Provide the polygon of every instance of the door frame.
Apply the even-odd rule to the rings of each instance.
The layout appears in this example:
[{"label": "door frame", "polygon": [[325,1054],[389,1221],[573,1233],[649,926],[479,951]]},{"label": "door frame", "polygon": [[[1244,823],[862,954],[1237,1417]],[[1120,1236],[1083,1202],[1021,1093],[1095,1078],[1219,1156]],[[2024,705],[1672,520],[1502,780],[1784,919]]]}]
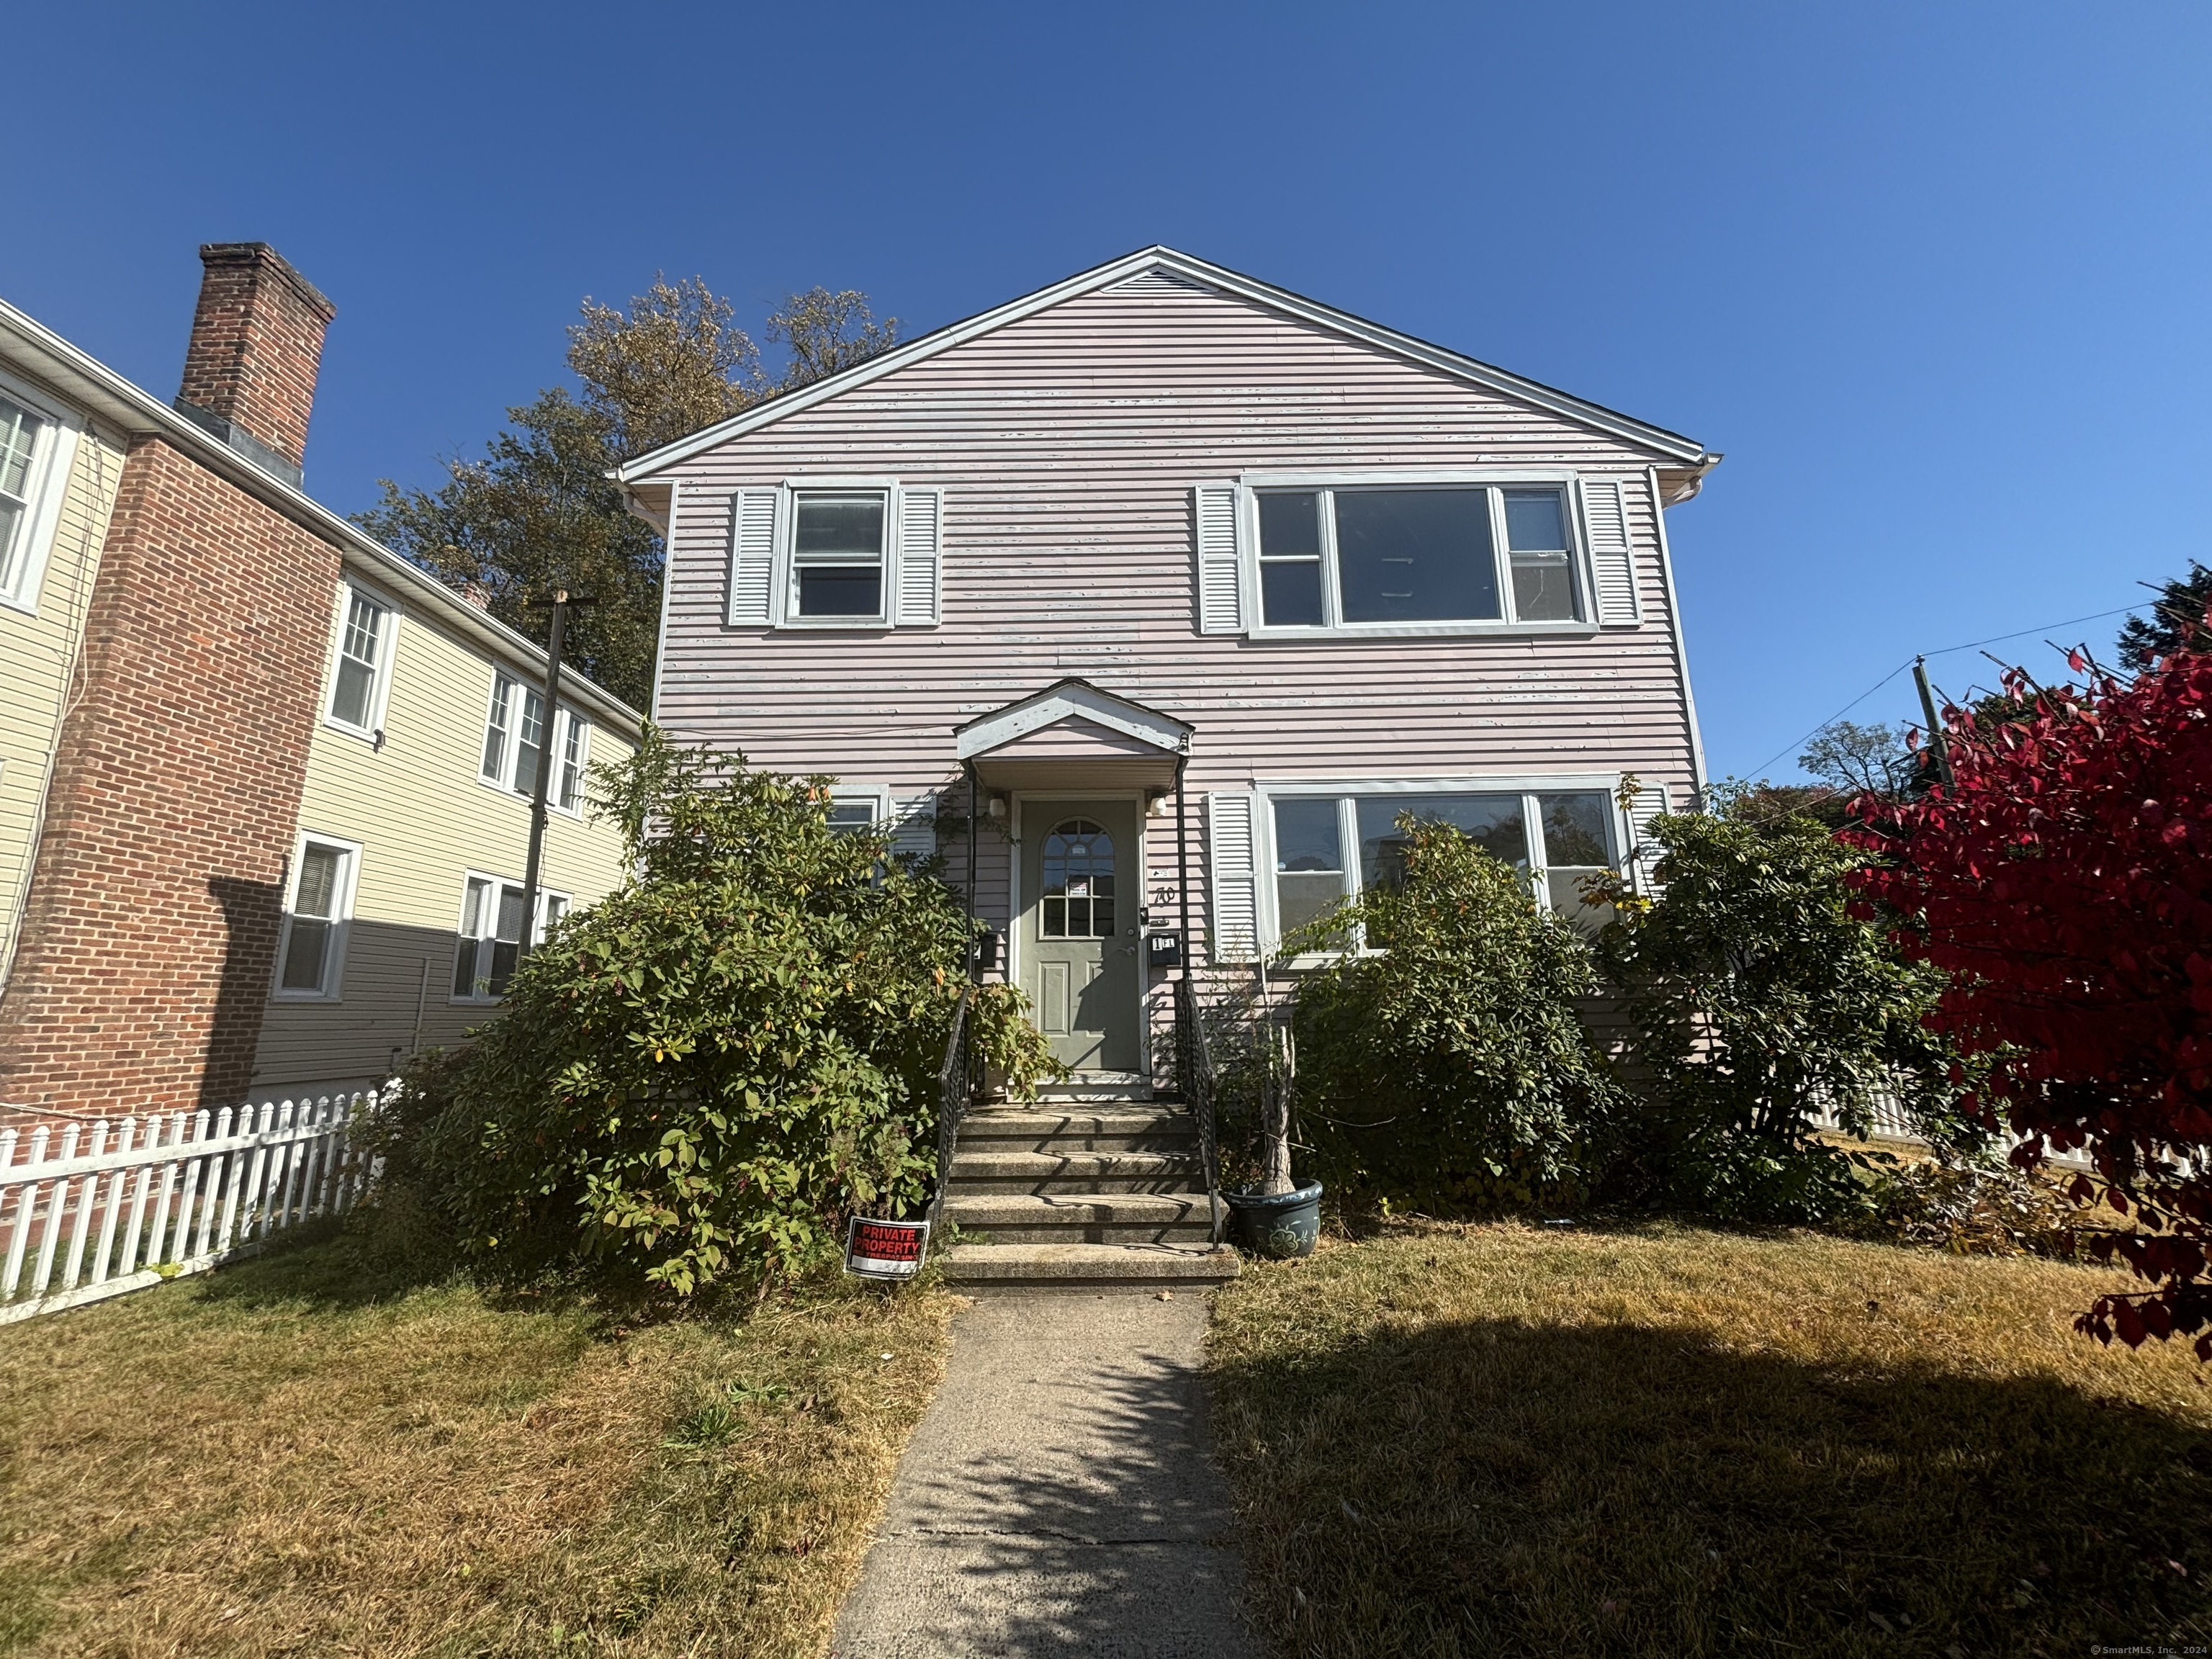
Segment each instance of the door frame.
[{"label": "door frame", "polygon": [[[1025,848],[1024,807],[1030,803],[1095,801],[1132,804],[1136,841],[1133,852],[1138,878],[1137,908],[1139,913],[1148,904],[1150,890],[1146,819],[1147,796],[1143,789],[1097,788],[1011,791],[1008,817],[1014,842],[1009,861],[1008,982],[1020,990],[1024,969],[1022,879]],[[1131,951],[1139,1066],[1133,1072],[1077,1073],[1075,1077],[1127,1081],[1139,1089],[1150,1091],[1150,1018],[1147,1007],[1143,923],[1138,921],[1137,948]]]}]

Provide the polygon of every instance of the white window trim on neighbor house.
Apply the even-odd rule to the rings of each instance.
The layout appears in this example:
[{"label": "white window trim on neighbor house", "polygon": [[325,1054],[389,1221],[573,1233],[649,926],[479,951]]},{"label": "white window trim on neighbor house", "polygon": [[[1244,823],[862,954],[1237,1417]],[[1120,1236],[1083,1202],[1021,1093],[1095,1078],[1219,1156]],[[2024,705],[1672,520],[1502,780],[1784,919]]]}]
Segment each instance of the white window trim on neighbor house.
[{"label": "white window trim on neighbor house", "polygon": [[[301,831],[297,837],[286,876],[279,943],[272,985],[272,999],[279,1001],[334,1003],[342,1000],[343,970],[362,854],[362,843],[317,832]],[[331,915],[325,917],[299,917],[296,912],[299,885],[310,846],[337,852],[342,860],[331,897]],[[328,924],[318,984],[314,988],[287,988],[285,981],[296,927],[300,920]]]},{"label": "white window trim on neighbor house", "polygon": [[[503,994],[473,989],[467,995],[453,989],[460,969],[460,951],[465,945],[472,949],[471,969],[481,970],[485,967],[480,952],[483,945],[496,941],[499,903],[504,888],[523,889],[524,882],[520,878],[507,878],[471,867],[465,870],[459,908],[456,914],[454,963],[447,981],[448,1004],[485,1006],[495,1006],[503,1000]],[[532,948],[542,942],[550,926],[574,908],[572,893],[541,884],[531,930]],[[470,933],[467,930],[469,895],[472,884],[484,884],[491,903],[480,906],[477,933]],[[481,971],[471,974],[471,987],[485,986],[490,975]]]},{"label": "white window trim on neighbor house", "polygon": [[[1231,481],[1195,486],[1198,631],[1242,635],[1256,641],[1480,635],[1586,637],[1642,623],[1623,489],[1629,477],[1596,477],[1572,468],[1519,466],[1441,470],[1366,470],[1246,473]],[[1498,617],[1350,623],[1341,619],[1343,597],[1333,513],[1322,514],[1319,560],[1325,619],[1321,624],[1269,625],[1264,619],[1259,497],[1262,493],[1447,489],[1491,490],[1492,540],[1500,614]],[[1577,616],[1571,619],[1522,621],[1517,615],[1502,495],[1514,487],[1559,489]]]},{"label": "white window trim on neighbor house", "polygon": [[[479,756],[478,782],[505,795],[529,801],[531,792],[516,787],[523,713],[532,697],[543,703],[543,688],[494,665],[484,712]],[[571,705],[562,704],[556,711],[550,738],[541,752],[541,764],[556,768],[548,778],[547,801],[549,809],[576,819],[582,818],[586,804],[585,787],[590,762],[591,721]],[[504,705],[507,714],[496,763],[486,765],[497,714],[501,710],[501,686],[509,687],[515,695]],[[575,757],[572,763],[568,752],[572,738],[577,739]]]},{"label": "white window trim on neighbor house", "polygon": [[0,392],[41,422],[24,482],[24,511],[10,543],[0,545],[0,605],[35,616],[65,497],[78,440],[84,425],[82,416],[3,373],[0,373]]},{"label": "white window trim on neighbor house", "polygon": [[[1607,866],[1560,866],[1561,870],[1620,869],[1640,842],[1644,824],[1666,807],[1665,790],[1646,785],[1631,814],[1624,815],[1617,804],[1620,773],[1528,775],[1257,780],[1250,790],[1217,793],[1208,799],[1209,884],[1215,937],[1224,959],[1249,959],[1235,940],[1240,927],[1253,929],[1262,953],[1273,956],[1282,939],[1277,884],[1274,802],[1279,799],[1334,798],[1344,802],[1338,835],[1351,866],[1343,872],[1347,896],[1357,896],[1364,879],[1359,867],[1357,803],[1362,799],[1449,795],[1519,796],[1531,855],[1528,878],[1531,895],[1541,908],[1553,908],[1541,843],[1543,833],[1538,796],[1602,793],[1607,798]],[[1249,836],[1242,836],[1218,815],[1241,810]],[[1249,846],[1249,870],[1237,867],[1240,840]],[[1301,957],[1290,965],[1310,965],[1321,958]],[[1238,910],[1249,913],[1249,923],[1238,921]],[[1239,890],[1250,895],[1249,902],[1238,899]]]},{"label": "white window trim on neighbor house", "polygon": [[[893,477],[831,474],[789,477],[776,484],[737,490],[732,498],[730,558],[726,622],[732,627],[766,627],[780,629],[847,631],[934,627],[940,623],[945,490],[939,486],[907,485]],[[878,606],[872,613],[800,616],[799,570],[811,563],[844,563],[849,561],[806,558],[794,548],[800,499],[815,495],[878,495],[884,501],[883,526],[874,568],[878,571]]]},{"label": "white window trim on neighbor house", "polygon": [[[380,589],[350,578],[340,583],[331,634],[322,718],[324,725],[381,749],[403,609],[392,597]],[[356,723],[342,717],[337,709],[344,665],[353,659],[349,650],[353,611],[356,603],[373,608],[380,614],[375,646],[376,660],[368,665],[372,675],[364,723]]]}]

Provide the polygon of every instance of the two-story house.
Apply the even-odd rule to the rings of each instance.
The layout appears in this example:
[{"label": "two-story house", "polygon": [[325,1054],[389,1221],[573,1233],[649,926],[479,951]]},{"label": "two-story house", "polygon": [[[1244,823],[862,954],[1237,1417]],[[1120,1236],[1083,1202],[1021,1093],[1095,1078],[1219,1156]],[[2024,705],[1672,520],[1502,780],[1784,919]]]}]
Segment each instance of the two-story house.
[{"label": "two-story house", "polygon": [[[1693,801],[1705,781],[1663,520],[1720,459],[1694,441],[1182,253],[1152,247],[903,345],[631,462],[618,477],[669,541],[656,718],[674,732],[782,770],[836,774],[848,812],[893,821],[906,848],[936,851],[1003,942],[994,970],[1023,987],[1060,1056],[1128,1122],[1092,1131],[1086,1146],[1140,1145],[1144,1102],[1168,1083],[1169,990],[1176,973],[1255,961],[1299,922],[1388,873],[1396,817],[1407,810],[1459,824],[1526,872],[1537,903],[1571,908],[1583,874],[1623,862],[1634,836],[1613,795],[1626,774],[1644,785],[1637,815]],[[967,1222],[1012,1239],[1163,1242],[1184,1237],[1102,1170],[1075,1196],[1039,1165],[978,1164]]]},{"label": "two-story house", "polygon": [[584,769],[635,744],[638,714],[573,672],[550,717],[544,706],[544,654],[528,641],[303,494],[302,458],[331,303],[265,244],[203,247],[204,279],[178,398],[156,398],[15,308],[0,301],[0,1116],[143,1114],[371,1085],[418,1048],[459,1041],[495,1006],[523,940],[525,856],[535,775],[550,768],[539,926],[621,879],[619,836],[584,811]]}]

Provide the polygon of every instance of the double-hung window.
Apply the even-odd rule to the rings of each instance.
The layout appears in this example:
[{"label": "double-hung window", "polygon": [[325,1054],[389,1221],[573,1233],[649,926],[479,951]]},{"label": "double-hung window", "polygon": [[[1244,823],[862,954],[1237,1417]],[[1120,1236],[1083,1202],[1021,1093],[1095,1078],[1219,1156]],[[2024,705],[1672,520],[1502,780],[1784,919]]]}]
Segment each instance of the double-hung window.
[{"label": "double-hung window", "polygon": [[66,473],[74,454],[76,428],[34,406],[32,399],[16,395],[9,384],[0,384],[0,600],[23,610],[34,609],[48,550],[56,532]]},{"label": "double-hung window", "polygon": [[330,720],[356,733],[373,735],[381,725],[387,672],[393,642],[394,612],[392,607],[349,586],[342,592],[343,611],[338,632],[328,712]]},{"label": "double-hung window", "polygon": [[337,998],[360,848],[352,843],[310,836],[302,837],[294,858],[280,942],[276,995],[282,1000],[329,1000]]},{"label": "double-hung window", "polygon": [[880,622],[884,617],[889,499],[888,490],[800,490],[793,495],[790,577],[787,586],[788,617],[799,621]]},{"label": "double-hung window", "polygon": [[1273,791],[1267,799],[1273,869],[1273,933],[1277,940],[1367,889],[1394,886],[1402,881],[1408,837],[1400,820],[1449,823],[1524,874],[1534,900],[1587,927],[1601,924],[1604,915],[1582,902],[1580,883],[1613,865],[1613,800],[1603,790],[1536,791],[1419,790],[1409,787],[1345,786],[1342,789]]},{"label": "double-hung window", "polygon": [[[451,995],[455,1001],[494,1002],[503,997],[520,958],[526,894],[521,883],[471,872],[465,877]],[[571,904],[568,895],[541,890],[533,942],[543,939],[566,915]]]},{"label": "double-hung window", "polygon": [[1258,625],[1265,630],[1413,632],[1477,623],[1575,623],[1586,617],[1572,540],[1567,483],[1532,481],[1527,483],[1352,483],[1255,489]]},{"label": "double-hung window", "polygon": [[[501,672],[495,676],[480,763],[483,781],[528,799],[534,796],[540,767],[545,765],[549,737],[543,693]],[[588,756],[589,723],[570,708],[558,709],[550,736],[554,769],[548,778],[548,803],[564,812],[580,812]]]}]

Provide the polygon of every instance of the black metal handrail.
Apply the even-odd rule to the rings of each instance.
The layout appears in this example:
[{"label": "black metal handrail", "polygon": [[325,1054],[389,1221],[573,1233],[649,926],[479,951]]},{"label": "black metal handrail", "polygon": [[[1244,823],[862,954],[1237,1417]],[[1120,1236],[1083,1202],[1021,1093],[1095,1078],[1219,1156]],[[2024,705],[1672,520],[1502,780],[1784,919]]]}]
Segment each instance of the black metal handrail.
[{"label": "black metal handrail", "polygon": [[936,1182],[926,1217],[933,1227],[941,1218],[960,1124],[973,1093],[973,1052],[967,1020],[974,992],[973,984],[963,984],[955,1009],[945,1060],[939,1072],[938,1088],[938,1168]]},{"label": "black metal handrail", "polygon": [[1187,969],[1176,983],[1174,999],[1178,1088],[1196,1123],[1209,1206],[1210,1241],[1218,1245],[1223,1233],[1215,1116],[1216,1076],[1210,1055],[1194,982]]}]

